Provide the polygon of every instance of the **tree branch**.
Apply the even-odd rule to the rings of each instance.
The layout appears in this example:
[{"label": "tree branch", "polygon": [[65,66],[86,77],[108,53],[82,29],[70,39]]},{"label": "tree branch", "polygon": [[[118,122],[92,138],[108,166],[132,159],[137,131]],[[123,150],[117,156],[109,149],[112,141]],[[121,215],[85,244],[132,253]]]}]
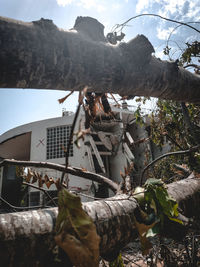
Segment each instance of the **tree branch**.
[{"label": "tree branch", "polygon": [[113,192],[116,192],[118,188],[118,184],[107,178],[98,174],[93,173],[88,171],[83,171],[82,169],[75,167],[66,167],[62,165],[48,162],[27,161],[12,160],[8,159],[4,159],[4,160],[0,162],[0,166],[11,165],[28,167],[47,168],[60,171],[61,172],[69,173],[70,174],[76,176],[93,181],[107,185]]},{"label": "tree branch", "polygon": [[[21,266],[36,266],[36,262],[40,262],[44,265],[52,266],[51,264],[55,258],[55,254],[54,228],[56,219],[58,212],[58,208],[51,208],[47,209],[42,209],[17,213],[1,214],[0,219],[0,248],[1,246],[0,254],[2,266],[16,266],[16,262]],[[136,211],[138,207],[137,201],[133,198],[127,198],[127,195],[121,195],[108,199],[97,201],[82,203],[83,208],[95,223],[98,235],[101,237],[100,246],[100,254],[103,258],[107,258],[117,254],[120,249],[137,237],[137,232],[134,223],[134,216],[136,216]],[[184,216],[189,217],[198,216],[200,211],[200,206],[199,204],[200,196],[199,192],[200,188],[200,178],[191,177],[187,179],[183,180],[167,185],[168,192],[178,203]],[[42,250],[42,254],[37,252]]]},{"label": "tree branch", "polygon": [[[81,103],[79,102],[74,118],[71,128],[69,139],[67,145],[67,149],[65,157],[65,167],[68,168],[69,160],[70,149],[73,141],[73,136],[76,123],[78,116],[80,111]],[[62,187],[63,183],[65,172],[63,172],[61,178],[61,185]]]},{"label": "tree branch", "polygon": [[[139,14],[141,15],[137,15],[132,17],[123,23],[121,24],[117,24],[114,29],[113,31],[114,31],[118,28],[121,27],[122,29],[125,25],[126,26],[127,23],[134,19],[135,19],[139,17],[146,16],[151,16],[158,17],[164,20],[176,23],[181,25],[186,26],[198,32],[199,34],[200,32],[197,28],[196,28],[188,24],[189,23],[193,23],[191,22],[186,23],[171,19],[167,18],[157,14]],[[196,22],[196,23],[200,23],[200,22]]]},{"label": "tree branch", "polygon": [[193,67],[197,69],[200,69],[200,66],[196,64],[189,64],[185,66],[182,68],[186,68],[184,69],[191,67]]},{"label": "tree branch", "polygon": [[181,151],[170,152],[162,155],[151,162],[144,168],[141,174],[140,181],[140,185],[144,184],[143,183],[144,174],[148,168],[155,164],[158,161],[164,158],[169,156],[173,156],[185,154],[189,154],[196,151],[200,148],[200,145],[196,145],[198,146],[191,147],[191,148],[187,150]]},{"label": "tree branch", "polygon": [[[43,19],[29,23],[22,22],[0,17],[0,34],[1,38],[0,47],[0,88],[30,88],[79,91],[85,86],[88,86],[88,92],[105,93],[117,93],[123,96],[149,96],[185,102],[200,102],[200,77],[180,67],[174,62],[162,61],[150,55],[154,52],[154,48],[144,35],[140,35],[126,43],[121,43],[118,45],[111,45],[107,43],[103,37],[103,25],[91,18],[88,25],[88,17],[82,19],[74,31],[64,31],[57,28],[52,21]],[[97,24],[101,26],[101,39],[92,32],[92,24],[95,29]]]}]

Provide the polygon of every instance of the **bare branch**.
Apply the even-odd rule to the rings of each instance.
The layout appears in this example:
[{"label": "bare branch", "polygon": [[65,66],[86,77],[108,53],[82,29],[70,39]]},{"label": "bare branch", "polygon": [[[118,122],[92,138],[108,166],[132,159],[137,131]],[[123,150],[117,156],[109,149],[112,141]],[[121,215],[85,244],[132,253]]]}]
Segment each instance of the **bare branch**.
[{"label": "bare branch", "polygon": [[193,67],[199,70],[200,68],[200,66],[196,64],[189,64],[185,66],[182,68],[186,68],[184,69],[191,67]]},{"label": "bare branch", "polygon": [[[70,136],[68,141],[67,148],[65,156],[65,166],[67,169],[69,162],[69,156],[70,150],[73,140],[74,129],[76,124],[76,123],[79,113],[81,105],[80,101],[79,104],[78,104],[74,119],[71,127]],[[64,170],[61,177],[61,185],[63,185],[63,181],[65,173]]]},{"label": "bare branch", "polygon": [[140,180],[140,185],[144,184],[143,183],[144,174],[148,168],[155,164],[158,161],[164,158],[169,156],[173,156],[185,154],[189,154],[196,151],[200,148],[200,145],[196,145],[198,146],[191,147],[191,148],[187,150],[181,151],[170,152],[162,155],[151,162],[143,169]]},{"label": "bare branch", "polygon": [[[127,23],[134,19],[139,18],[137,17],[147,16],[151,16],[158,17],[164,20],[176,23],[182,25],[186,26],[198,32],[199,34],[200,32],[197,28],[196,28],[192,26],[187,23],[182,22],[175,20],[164,17],[157,14],[139,14],[141,15],[137,15],[132,17],[123,23],[121,24],[117,24],[114,29],[115,30],[120,27],[121,27],[121,29],[125,26],[126,26]],[[200,22],[196,22],[196,23],[200,23]],[[190,21],[189,23],[191,23]]]},{"label": "bare branch", "polygon": [[101,175],[93,173],[88,171],[84,171],[80,168],[74,167],[66,167],[62,165],[48,162],[27,161],[23,161],[7,159],[4,159],[4,160],[0,162],[0,166],[11,165],[28,167],[47,168],[60,171],[61,172],[69,173],[70,174],[76,176],[93,181],[103,184],[107,185],[113,192],[116,192],[118,188],[118,184],[107,178]]},{"label": "bare branch", "polygon": [[45,205],[41,206],[33,206],[21,207],[15,206],[11,204],[2,197],[0,195],[0,200],[7,205],[7,206],[15,211],[19,210],[21,211],[35,209],[45,208],[49,208],[49,206],[43,206]]}]

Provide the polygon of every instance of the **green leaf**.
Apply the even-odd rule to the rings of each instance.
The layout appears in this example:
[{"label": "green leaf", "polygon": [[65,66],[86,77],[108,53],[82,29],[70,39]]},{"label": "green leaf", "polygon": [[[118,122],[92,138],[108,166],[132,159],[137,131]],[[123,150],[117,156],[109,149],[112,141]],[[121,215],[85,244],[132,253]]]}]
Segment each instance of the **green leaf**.
[{"label": "green leaf", "polygon": [[170,220],[174,221],[183,225],[185,224],[179,219],[177,218],[168,217]]},{"label": "green leaf", "polygon": [[109,263],[109,267],[124,267],[123,261],[121,253],[120,253],[117,258],[113,261]]},{"label": "green leaf", "polygon": [[155,185],[164,185],[164,182],[160,179],[152,178],[148,178],[150,179],[146,179],[148,180],[146,181],[144,186],[145,186],[146,189],[149,185],[157,186]]},{"label": "green leaf", "polygon": [[170,197],[166,189],[160,186],[158,187],[157,187],[155,191],[156,197],[159,202],[159,203],[162,207],[164,214],[165,214],[169,217],[179,216],[178,215],[178,205],[174,199]]},{"label": "green leaf", "polygon": [[66,252],[71,261],[75,266],[86,267],[97,267],[99,260],[99,243],[100,239],[96,232],[96,228],[92,220],[86,213],[82,208],[81,202],[79,197],[70,193],[66,190],[59,191],[59,198],[58,202],[59,212],[56,223],[56,233],[55,240],[58,245]]}]

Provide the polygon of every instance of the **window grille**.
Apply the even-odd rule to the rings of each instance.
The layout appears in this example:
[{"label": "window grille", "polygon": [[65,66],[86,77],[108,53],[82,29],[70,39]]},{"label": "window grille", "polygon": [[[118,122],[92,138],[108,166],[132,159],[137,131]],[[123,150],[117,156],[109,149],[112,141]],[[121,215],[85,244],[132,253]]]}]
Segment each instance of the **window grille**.
[{"label": "window grille", "polygon": [[[71,126],[64,125],[64,126],[53,127],[51,128],[47,128],[47,148],[46,155],[47,159],[50,159],[61,158],[65,157],[65,153],[69,139],[71,128]],[[70,150],[69,156],[73,156],[73,145],[71,145]]]},{"label": "window grille", "polygon": [[30,196],[29,201],[30,206],[36,206],[40,205],[40,191],[36,191],[34,192],[30,192]]}]

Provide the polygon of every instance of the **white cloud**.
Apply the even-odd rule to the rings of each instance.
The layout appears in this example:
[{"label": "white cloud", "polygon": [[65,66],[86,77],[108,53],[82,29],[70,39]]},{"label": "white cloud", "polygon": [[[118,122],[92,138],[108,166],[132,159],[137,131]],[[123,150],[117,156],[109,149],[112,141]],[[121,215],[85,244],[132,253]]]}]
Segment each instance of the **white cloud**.
[{"label": "white cloud", "polygon": [[113,3],[115,4],[112,4],[112,8],[114,9],[118,9],[122,7],[121,4],[117,3]]},{"label": "white cloud", "polygon": [[136,7],[136,13],[141,13],[145,9],[149,7],[152,1],[150,0],[138,0]]},{"label": "white cloud", "polygon": [[167,28],[169,29],[164,29],[160,27],[158,27],[157,30],[157,37],[161,40],[167,40],[170,34],[173,30],[175,28],[171,27]]},{"label": "white cloud", "polygon": [[63,6],[69,5],[73,3],[76,5],[81,7],[85,9],[90,9],[92,8],[98,11],[99,12],[103,12],[105,9],[105,5],[103,5],[103,1],[93,0],[56,0],[58,5]]},{"label": "white cloud", "polygon": [[60,6],[64,6],[63,7],[72,3],[74,0],[56,0],[58,5]]},{"label": "white cloud", "polygon": [[[137,3],[136,7],[136,11],[138,14],[147,13],[152,13],[157,14],[164,17],[174,19],[174,20],[186,22],[191,21],[200,21],[200,0],[138,0]],[[170,24],[170,23],[163,20],[157,20],[158,22],[156,29],[157,33],[157,37],[161,40],[166,40],[173,29],[172,27],[176,28],[175,27],[179,24]],[[180,29],[185,28],[185,32],[181,32],[187,34],[186,33],[188,29],[189,28],[183,27],[181,27]],[[173,34],[178,34],[176,30]],[[193,25],[195,28],[195,24],[190,24]],[[184,42],[183,35],[182,41]],[[181,35],[178,36],[181,38]],[[180,31],[177,29],[179,32],[180,34]]]},{"label": "white cloud", "polygon": [[77,0],[77,5],[80,6],[85,9],[90,9],[92,8],[98,11],[99,12],[103,12],[105,10],[105,6],[102,3],[102,1],[94,0],[79,0],[78,2]]},{"label": "white cloud", "polygon": [[200,5],[199,0],[138,0],[137,2],[136,9],[136,13],[141,13],[145,11],[143,10],[148,10],[149,13],[155,12],[155,7],[157,7],[156,13],[161,15],[165,17],[175,17],[177,16],[182,18],[182,20],[183,20],[187,18],[191,18],[196,21],[200,19]]}]

